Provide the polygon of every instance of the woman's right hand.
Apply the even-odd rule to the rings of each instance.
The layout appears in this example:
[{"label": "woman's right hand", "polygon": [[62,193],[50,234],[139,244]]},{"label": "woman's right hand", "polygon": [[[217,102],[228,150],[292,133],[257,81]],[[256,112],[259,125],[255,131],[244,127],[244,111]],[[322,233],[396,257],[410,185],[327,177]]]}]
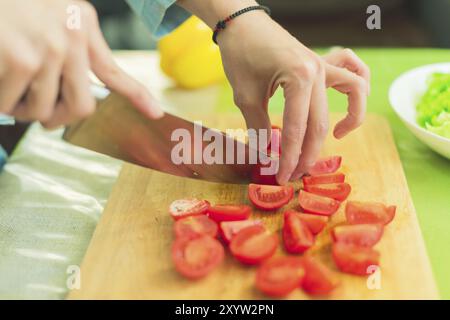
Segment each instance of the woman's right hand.
[{"label": "woman's right hand", "polygon": [[158,118],[163,114],[145,87],[125,73],[114,61],[110,50],[100,30],[96,10],[87,1],[45,0],[0,0],[0,113],[9,114],[22,121],[39,121],[46,127],[55,127],[67,124],[92,113],[95,109],[95,100],[91,93],[88,74],[90,69],[109,88],[125,96],[142,112],[150,118]]}]

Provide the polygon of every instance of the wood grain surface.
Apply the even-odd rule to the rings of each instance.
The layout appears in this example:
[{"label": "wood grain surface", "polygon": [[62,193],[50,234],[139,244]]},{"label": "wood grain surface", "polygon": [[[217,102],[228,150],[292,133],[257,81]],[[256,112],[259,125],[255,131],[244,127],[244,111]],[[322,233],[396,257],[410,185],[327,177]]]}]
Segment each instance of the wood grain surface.
[{"label": "wood grain surface", "polygon": [[[173,176],[125,163],[93,237],[81,267],[81,288],[70,293],[68,298],[73,299],[261,299],[265,297],[254,288],[255,267],[242,266],[228,254],[223,264],[207,277],[198,281],[186,280],[175,272],[171,259],[170,252],[173,239],[173,222],[168,212],[168,206],[173,200],[186,197],[195,197],[207,199],[213,203],[248,203],[246,185],[231,185],[212,183]],[[342,169],[353,188],[349,200],[377,201],[397,205],[397,214],[393,222],[386,227],[384,236],[376,247],[381,253],[380,289],[368,289],[367,278],[348,275],[340,273],[341,284],[329,298],[334,299],[429,299],[438,297],[437,291],[415,212],[399,157],[387,121],[379,116],[369,115],[363,126],[339,142],[329,135],[323,150],[324,155],[338,154],[344,156]],[[330,267],[336,269],[330,255],[331,238],[328,231],[331,227],[344,221],[345,202],[331,220],[327,228],[318,237],[311,252]],[[287,206],[275,213],[264,213],[254,210],[253,217],[261,218],[270,229],[280,234],[283,209],[298,205],[296,198]],[[243,127],[242,117],[224,116],[207,120],[206,124],[221,129]],[[300,290],[296,290],[287,299],[306,299],[311,298]],[[285,254],[280,246],[276,254]],[[331,122],[337,121],[337,115],[332,115]],[[273,123],[280,123],[280,118],[273,118]]]}]

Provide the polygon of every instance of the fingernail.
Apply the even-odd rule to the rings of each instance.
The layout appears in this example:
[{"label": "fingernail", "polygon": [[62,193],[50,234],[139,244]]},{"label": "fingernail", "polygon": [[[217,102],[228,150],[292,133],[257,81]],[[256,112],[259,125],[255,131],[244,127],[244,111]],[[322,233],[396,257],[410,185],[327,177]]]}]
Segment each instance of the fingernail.
[{"label": "fingernail", "polygon": [[164,115],[164,111],[161,109],[157,107],[152,110],[154,118],[158,119],[163,117]]},{"label": "fingernail", "polygon": [[343,133],[342,129],[336,129],[335,131],[334,129],[334,134],[335,138],[339,139],[341,138]]}]

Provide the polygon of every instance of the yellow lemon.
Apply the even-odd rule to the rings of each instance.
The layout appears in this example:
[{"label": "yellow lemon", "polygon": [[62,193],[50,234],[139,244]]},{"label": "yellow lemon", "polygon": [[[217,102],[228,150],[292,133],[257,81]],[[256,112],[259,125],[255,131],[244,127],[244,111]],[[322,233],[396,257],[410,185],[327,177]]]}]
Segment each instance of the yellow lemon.
[{"label": "yellow lemon", "polygon": [[170,34],[164,37],[159,41],[158,46],[160,54],[160,64],[163,72],[174,80],[179,86],[192,89],[202,87],[216,82],[225,78],[222,65],[219,48],[211,41],[212,31],[203,22],[196,17],[192,16]]}]

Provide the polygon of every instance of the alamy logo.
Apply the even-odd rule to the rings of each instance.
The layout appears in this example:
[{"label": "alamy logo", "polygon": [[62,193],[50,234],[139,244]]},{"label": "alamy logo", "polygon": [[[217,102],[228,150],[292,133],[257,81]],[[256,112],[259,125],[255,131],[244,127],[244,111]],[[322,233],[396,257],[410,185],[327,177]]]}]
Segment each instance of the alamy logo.
[{"label": "alamy logo", "polygon": [[366,25],[369,30],[380,30],[381,28],[381,8],[377,5],[371,5],[367,7],[366,13],[370,15],[369,16],[366,21]]},{"label": "alamy logo", "polygon": [[[260,175],[273,175],[277,173],[278,169],[278,159],[267,156],[269,131],[265,129],[256,130],[250,129],[246,131],[242,129],[227,129],[224,136],[221,132],[211,129],[203,130],[201,122],[195,122],[193,136],[189,130],[182,128],[173,131],[171,137],[171,141],[176,143],[171,152],[171,159],[174,164],[178,165],[205,164],[209,165],[216,164],[258,164],[262,165]],[[270,144],[270,152],[272,155],[279,154],[279,139],[271,139]],[[247,140],[248,153],[244,143],[236,142],[236,140],[240,141]]]},{"label": "alamy logo", "polygon": [[66,285],[69,290],[79,290],[81,287],[81,271],[79,266],[77,265],[71,265],[67,267],[66,272],[69,276],[68,276],[66,281]]},{"label": "alamy logo", "polygon": [[67,15],[68,15],[66,23],[66,27],[70,30],[80,30],[81,28],[81,9],[79,6],[75,5],[69,5],[66,10]]}]

